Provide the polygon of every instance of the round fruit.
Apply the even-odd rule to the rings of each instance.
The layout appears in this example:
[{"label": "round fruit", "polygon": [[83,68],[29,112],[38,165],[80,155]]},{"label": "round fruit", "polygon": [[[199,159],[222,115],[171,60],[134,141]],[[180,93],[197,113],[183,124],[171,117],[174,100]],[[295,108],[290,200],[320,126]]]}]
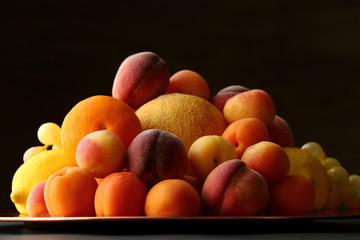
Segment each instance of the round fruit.
[{"label": "round fruit", "polygon": [[18,168],[13,177],[12,184],[12,191],[10,196],[12,201],[19,212],[21,214],[27,215],[26,204],[27,199],[30,192],[37,184],[48,179],[53,173],[67,166],[77,166],[75,159],[70,157],[61,149],[56,150],[52,150],[44,151],[35,155],[30,159],[24,163]]},{"label": "round fruit", "polygon": [[323,208],[327,201],[329,193],[329,180],[325,169],[319,161],[315,157],[305,150],[299,148],[293,147],[292,148],[286,147],[284,149],[288,156],[289,157],[290,165],[289,175],[300,175],[306,177],[311,180],[314,184],[315,190],[315,200],[313,210],[320,210]]},{"label": "round fruit", "polygon": [[187,151],[195,140],[204,135],[221,135],[227,126],[224,118],[221,112],[213,105],[209,102],[199,97],[191,95],[176,93],[162,95],[155,99],[146,103],[136,111],[136,115],[139,117],[143,130],[152,129],[160,129],[174,134],[180,138],[183,142]]},{"label": "round fruit", "polygon": [[41,143],[47,146],[52,145],[60,145],[61,141],[60,133],[61,129],[60,128],[57,124],[50,122],[46,123],[45,123],[40,126],[37,133],[38,138]]},{"label": "round fruit", "polygon": [[92,132],[100,130],[108,130],[116,134],[122,141],[126,149],[127,149],[134,137],[141,132],[141,125],[139,120],[132,109],[124,102],[115,98],[107,96],[97,95],[88,98],[77,103],[65,117],[61,129],[61,139],[64,150],[70,154],[75,158],[77,145],[84,136]]}]

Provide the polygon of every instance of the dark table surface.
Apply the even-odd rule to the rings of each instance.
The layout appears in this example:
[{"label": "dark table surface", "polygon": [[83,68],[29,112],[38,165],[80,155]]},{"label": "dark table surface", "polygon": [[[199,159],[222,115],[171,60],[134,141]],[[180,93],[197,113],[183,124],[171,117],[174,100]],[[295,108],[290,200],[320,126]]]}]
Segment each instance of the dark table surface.
[{"label": "dark table surface", "polygon": [[137,223],[133,222],[130,224],[117,222],[116,224],[106,223],[106,225],[100,223],[75,225],[71,226],[57,225],[47,226],[27,225],[22,222],[0,222],[0,239],[36,239],[40,240],[45,239],[116,239],[203,239],[307,239],[314,239],[318,240],[325,239],[329,240],[334,239],[360,239],[360,218],[349,218],[348,219],[284,220],[240,221],[223,222],[219,221],[203,222],[192,222],[190,225],[183,222],[157,222],[154,224],[142,222]]}]

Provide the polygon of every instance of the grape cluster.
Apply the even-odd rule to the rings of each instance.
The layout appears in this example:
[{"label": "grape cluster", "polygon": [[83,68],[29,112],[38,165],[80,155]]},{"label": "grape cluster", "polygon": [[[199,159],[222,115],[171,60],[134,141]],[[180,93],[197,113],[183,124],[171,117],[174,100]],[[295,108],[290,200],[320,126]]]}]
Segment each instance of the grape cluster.
[{"label": "grape cluster", "polygon": [[360,176],[356,174],[350,174],[341,164],[336,158],[331,157],[327,156],[320,144],[315,142],[306,142],[301,148],[307,151],[315,157],[322,164],[325,169],[329,179],[329,183],[330,187],[329,191],[329,196],[325,208],[337,208],[342,202],[347,208],[353,209],[360,208]]},{"label": "grape cluster", "polygon": [[37,134],[38,140],[44,145],[42,146],[34,146],[25,151],[24,155],[23,156],[23,160],[24,162],[36,154],[41,152],[44,151],[48,150],[49,147],[52,147],[52,149],[56,149],[60,147],[61,143],[61,133],[60,135],[61,130],[60,126],[55,123],[51,122],[49,122],[42,124],[38,129]]}]

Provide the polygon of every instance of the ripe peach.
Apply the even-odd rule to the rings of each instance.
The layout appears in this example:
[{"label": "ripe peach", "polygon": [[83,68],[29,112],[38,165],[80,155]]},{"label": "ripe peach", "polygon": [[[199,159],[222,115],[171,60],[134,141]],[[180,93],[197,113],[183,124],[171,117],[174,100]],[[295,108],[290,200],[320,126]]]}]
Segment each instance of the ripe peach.
[{"label": "ripe peach", "polygon": [[33,156],[37,154],[47,150],[44,146],[33,146],[26,150],[23,156],[23,162],[25,162]]},{"label": "ripe peach", "polygon": [[245,118],[257,118],[264,122],[264,124],[268,126],[274,119],[276,111],[274,103],[270,95],[266,92],[262,90],[258,89],[253,89],[248,91],[237,94],[229,99],[225,104],[223,109],[223,113],[226,120],[229,124],[237,120]]},{"label": "ripe peach", "polygon": [[94,177],[85,170],[79,167],[65,167],[50,176],[45,185],[44,194],[46,205],[51,216],[58,217],[70,217],[91,216],[95,215],[94,201],[95,193],[98,185]]},{"label": "ripe peach", "polygon": [[125,159],[126,151],[124,146],[122,142],[118,136],[112,132],[107,130],[100,130],[87,134],[79,143],[77,147],[76,154],[76,160],[79,166],[80,167],[86,170],[90,173],[96,178],[103,178],[111,173],[121,171],[125,166]]},{"label": "ripe peach", "polygon": [[251,146],[246,149],[241,159],[246,163],[248,167],[258,172],[265,178],[266,182],[270,185],[277,182],[286,177],[289,171],[290,167],[290,162],[288,157],[286,153],[283,148],[276,144],[272,142],[266,141],[262,141]]},{"label": "ripe peach", "polygon": [[284,178],[278,182],[274,184],[269,187],[269,202],[267,211],[269,215],[300,215],[309,213],[313,208],[314,203],[315,199],[315,192],[313,183],[307,178],[303,176],[297,175],[289,175]]},{"label": "ripe peach", "polygon": [[147,193],[147,189],[143,182],[133,173],[129,172],[117,172],[109,175],[104,178],[100,183],[96,192],[94,201],[96,213],[97,216],[140,216],[144,215],[144,206],[145,200]]},{"label": "ripe peach", "polygon": [[146,198],[145,207],[144,207],[146,216],[165,217],[198,216],[200,211],[201,203],[200,196],[190,184],[184,180],[178,179],[168,179],[160,182],[153,186],[150,190]]},{"label": "ripe peach", "polygon": [[209,87],[207,83],[201,75],[196,72],[189,70],[181,70],[172,75],[169,80],[169,86],[167,91],[166,92],[167,94],[172,93],[180,93],[194,95],[202,98],[206,100],[209,100],[210,96],[210,92]]},{"label": "ripe peach", "polygon": [[268,130],[270,138],[270,142],[271,141],[283,147],[294,147],[294,138],[292,130],[287,122],[282,118],[280,116],[276,115],[272,123],[268,126]]},{"label": "ripe peach", "polygon": [[158,182],[165,179],[174,178],[182,179],[186,171],[188,159],[184,145],[178,137],[171,133],[157,129],[150,129],[142,132],[134,138],[127,151],[126,158],[126,162],[128,171],[135,173],[145,184],[149,188]]},{"label": "ripe peach", "polygon": [[229,141],[232,144],[236,151],[238,160],[239,158],[240,160],[245,150],[250,146],[261,141],[269,141],[269,136],[266,125],[260,120],[256,118],[245,118],[236,121],[230,124],[225,130],[222,135],[222,137]]},{"label": "ripe peach", "polygon": [[241,93],[250,90],[250,89],[240,85],[232,85],[222,89],[219,91],[212,97],[211,101],[222,113],[225,104],[227,100],[239,93]]},{"label": "ripe peach", "polygon": [[220,136],[214,135],[207,135],[197,139],[191,146],[188,152],[188,164],[190,168],[190,172],[194,174],[194,175],[199,181],[203,182],[211,171],[217,166],[223,162],[231,159],[235,159],[237,156],[235,149],[229,141]]},{"label": "ripe peach", "polygon": [[47,208],[44,198],[44,189],[46,182],[47,181],[43,181],[39,183],[38,183],[30,192],[27,199],[26,205],[26,209],[30,217],[50,217],[50,214]]},{"label": "ripe peach", "polygon": [[157,54],[150,52],[139,52],[141,53],[134,54],[126,58],[121,64],[115,77],[112,90],[112,96],[125,102],[135,110],[145,103],[165,93],[169,85],[169,75],[168,68],[164,60],[160,58]]},{"label": "ripe peach", "polygon": [[204,183],[202,191],[202,202],[206,215],[222,215],[245,216],[262,214],[265,210],[268,203],[269,192],[267,184],[264,178],[257,172],[247,167],[245,163],[238,159],[233,159],[225,162],[216,167],[208,176]]}]

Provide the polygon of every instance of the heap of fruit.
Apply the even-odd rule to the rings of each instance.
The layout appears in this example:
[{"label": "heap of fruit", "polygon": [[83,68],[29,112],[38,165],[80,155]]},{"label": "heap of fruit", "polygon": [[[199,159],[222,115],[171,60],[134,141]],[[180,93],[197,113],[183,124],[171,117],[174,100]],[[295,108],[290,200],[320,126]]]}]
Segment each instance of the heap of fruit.
[{"label": "heap of fruit", "polygon": [[123,61],[115,77],[111,96],[96,95],[80,101],[66,115],[61,127],[54,123],[44,123],[38,130],[38,139],[44,146],[32,147],[24,153],[24,161],[13,177],[11,198],[20,214],[34,217],[45,216],[184,216],[210,216],[289,215],[306,214],[326,208],[335,209],[342,203],[350,209],[360,208],[360,177],[348,173],[335,158],[327,157],[320,144],[309,142],[299,148],[295,147],[292,131],[286,121],[276,114],[275,104],[268,93],[259,89],[249,89],[239,85],[230,86],[223,89],[210,99],[209,88],[206,82],[198,73],[188,70],[182,70],[170,76],[166,63],[156,54],[151,52],[142,52],[130,56]]}]

